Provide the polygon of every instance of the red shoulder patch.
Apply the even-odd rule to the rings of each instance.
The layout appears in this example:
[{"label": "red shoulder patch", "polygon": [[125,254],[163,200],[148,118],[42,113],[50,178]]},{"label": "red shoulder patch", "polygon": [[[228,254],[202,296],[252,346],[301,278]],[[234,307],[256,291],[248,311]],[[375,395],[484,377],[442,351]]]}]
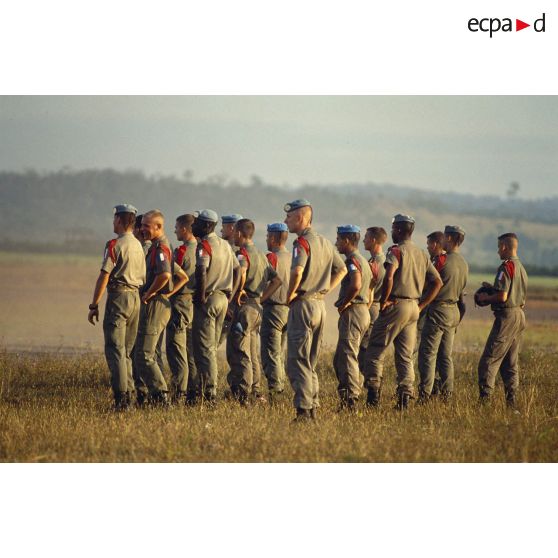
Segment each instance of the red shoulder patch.
[{"label": "red shoulder patch", "polygon": [[388,253],[393,254],[396,258],[399,263],[401,262],[401,251],[399,246],[398,245],[394,245],[389,248]]},{"label": "red shoulder patch", "polygon": [[181,245],[175,249],[175,260],[179,266],[182,266],[187,249],[187,245]]},{"label": "red shoulder patch", "polygon": [[297,239],[299,246],[305,251],[307,256],[311,255],[310,254],[310,246],[308,242],[304,237],[301,236],[297,238]]},{"label": "red shoulder patch", "polygon": [[360,273],[362,273],[362,267],[360,263],[357,258],[353,256],[351,259],[352,262]]},{"label": "red shoulder patch", "polygon": [[212,255],[212,249],[210,244],[209,241],[205,240],[201,240],[201,245],[204,251],[211,257]]},{"label": "red shoulder patch", "polygon": [[515,265],[513,261],[509,260],[508,260],[504,262],[504,266],[511,280],[512,278],[513,280],[515,273]]},{"label": "red shoulder patch", "polygon": [[369,264],[373,279],[376,283],[378,281],[379,273],[379,265],[377,261],[375,260],[371,260],[373,261],[369,261]]},{"label": "red shoulder patch", "polygon": [[248,267],[250,267],[250,258],[248,253],[244,246],[241,249],[240,247],[239,254],[241,255],[245,258],[248,264]]},{"label": "red shoulder patch", "polygon": [[172,256],[171,251],[168,245],[164,244],[160,244],[159,246],[161,250],[164,254],[165,256],[168,260],[170,263],[172,260]]},{"label": "red shoulder patch", "polygon": [[447,256],[446,254],[441,254],[435,258],[434,266],[439,273],[443,268],[446,262]]},{"label": "red shoulder patch", "polygon": [[276,254],[272,252],[268,253],[267,252],[266,256],[270,264],[273,268],[275,271],[277,268],[278,258]]},{"label": "red shoulder patch", "polygon": [[107,250],[108,254],[110,257],[114,265],[116,262],[115,246],[117,242],[117,239],[113,239],[108,242],[107,246]]}]

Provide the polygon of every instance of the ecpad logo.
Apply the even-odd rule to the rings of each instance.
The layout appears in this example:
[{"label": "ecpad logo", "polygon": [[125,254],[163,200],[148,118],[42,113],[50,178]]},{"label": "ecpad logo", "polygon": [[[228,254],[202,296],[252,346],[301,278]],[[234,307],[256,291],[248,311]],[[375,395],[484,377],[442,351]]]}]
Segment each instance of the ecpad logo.
[{"label": "ecpad logo", "polygon": [[[512,18],[484,18],[480,19],[472,18],[468,22],[468,29],[472,32],[489,32],[490,39],[497,32],[510,32],[514,31],[512,22]],[[533,24],[533,28],[535,32],[545,32],[545,14],[544,12],[540,18],[535,20]],[[515,32],[520,31],[531,26],[532,25],[519,19],[515,19]]]}]

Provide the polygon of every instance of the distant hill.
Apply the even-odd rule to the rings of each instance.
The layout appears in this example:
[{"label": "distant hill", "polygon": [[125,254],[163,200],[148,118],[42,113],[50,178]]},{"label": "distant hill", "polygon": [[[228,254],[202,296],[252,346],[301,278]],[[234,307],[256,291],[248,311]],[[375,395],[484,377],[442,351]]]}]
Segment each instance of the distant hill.
[{"label": "distant hill", "polygon": [[187,175],[181,178],[170,176],[148,176],[136,171],[119,172],[110,169],[77,171],[68,169],[52,173],[27,172],[23,173],[0,172],[0,192],[3,248],[22,251],[100,253],[104,242],[111,237],[112,208],[116,203],[131,202],[142,212],[157,206],[171,219],[167,229],[171,239],[175,216],[206,207],[214,209],[219,213],[236,212],[253,219],[258,227],[257,244],[264,246],[264,224],[284,219],[283,204],[300,196],[311,200],[315,211],[315,227],[334,240],[336,224],[355,223],[362,227],[380,225],[389,230],[391,218],[397,212],[410,213],[417,221],[415,240],[423,245],[426,233],[443,228],[445,224],[461,224],[468,232],[463,252],[472,264],[479,267],[497,264],[496,235],[512,230],[519,235],[521,243],[521,258],[529,265],[549,269],[558,268],[558,197],[537,200],[503,199],[492,196],[431,192],[393,185],[359,184],[306,185],[295,189],[265,184],[260,178],[253,177],[250,183],[226,182],[221,177],[195,182]]}]

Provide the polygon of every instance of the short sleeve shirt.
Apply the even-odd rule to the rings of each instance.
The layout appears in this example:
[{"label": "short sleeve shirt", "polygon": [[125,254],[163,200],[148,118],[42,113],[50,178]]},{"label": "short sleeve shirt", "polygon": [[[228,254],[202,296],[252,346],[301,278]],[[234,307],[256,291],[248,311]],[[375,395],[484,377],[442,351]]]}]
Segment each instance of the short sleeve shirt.
[{"label": "short sleeve shirt", "polygon": [[360,290],[350,303],[355,304],[369,304],[369,296],[372,279],[372,274],[368,263],[358,250],[357,250],[348,255],[345,262],[347,273],[342,280],[340,286],[339,297],[335,305],[340,307],[345,301],[352,277],[356,273],[361,274],[361,286]]},{"label": "short sleeve shirt", "polygon": [[192,294],[195,289],[195,277],[196,255],[197,241],[193,239],[185,242],[174,250],[174,262],[188,275],[189,279],[188,282],[175,294]]},{"label": "short sleeve shirt", "polygon": [[109,288],[112,287],[122,286],[132,288],[139,288],[144,284],[146,276],[146,271],[144,255],[142,247],[139,241],[134,237],[132,233],[125,233],[120,235],[116,238],[106,243],[102,263],[101,270],[109,274]]},{"label": "short sleeve shirt", "polygon": [[286,304],[290,276],[291,262],[291,253],[283,247],[281,248],[277,248],[267,254],[267,258],[273,268],[274,268],[282,282],[281,286],[273,294],[264,304]]},{"label": "short sleeve shirt", "polygon": [[242,247],[237,253],[237,257],[240,267],[246,269],[246,277],[244,289],[248,297],[253,298],[257,298],[261,296],[270,281],[276,277],[277,273],[270,264],[266,256],[251,243]]},{"label": "short sleeve shirt", "polygon": [[233,285],[233,270],[239,267],[238,261],[229,242],[219,237],[213,232],[204,237],[198,242],[196,256],[196,266],[206,267],[206,288],[207,292],[221,291],[230,296]]},{"label": "short sleeve shirt", "polygon": [[508,308],[521,307],[525,305],[527,285],[527,274],[518,257],[512,257],[501,264],[498,268],[494,282],[494,288],[498,291],[509,293],[506,302],[492,305],[493,310]]},{"label": "short sleeve shirt", "polygon": [[171,277],[165,286],[158,292],[161,294],[168,294],[172,289],[173,257],[172,248],[165,235],[155,240],[153,240],[146,256],[146,260],[147,277],[144,291],[147,291],[151,286],[157,275],[164,273],[170,273]]},{"label": "short sleeve shirt", "polygon": [[381,253],[373,254],[369,260],[369,264],[371,271],[372,277],[373,299],[374,302],[379,302],[380,300],[382,289],[383,279],[385,275],[385,268],[384,266],[386,258],[385,254],[382,251]]},{"label": "short sleeve shirt", "polygon": [[468,266],[464,258],[460,253],[451,252],[439,256],[434,264],[440,275],[443,282],[443,285],[436,297],[434,302],[439,302],[456,303],[462,295],[467,283],[468,275]]}]

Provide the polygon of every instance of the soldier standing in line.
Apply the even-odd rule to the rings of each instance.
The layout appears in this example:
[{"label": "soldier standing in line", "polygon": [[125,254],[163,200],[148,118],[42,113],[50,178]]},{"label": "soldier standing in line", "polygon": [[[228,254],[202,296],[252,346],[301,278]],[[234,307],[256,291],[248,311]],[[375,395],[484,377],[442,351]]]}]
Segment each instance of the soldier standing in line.
[{"label": "soldier standing in line", "polygon": [[[168,388],[157,359],[157,346],[171,316],[171,308],[168,296],[173,289],[173,273],[175,269],[173,263],[172,249],[165,234],[164,227],[164,215],[158,210],[151,210],[144,214],[141,228],[144,239],[152,241],[146,257],[147,280],[142,290],[140,320],[136,343],[135,354],[136,362],[139,372],[139,378],[136,384],[138,403],[141,406],[148,402],[164,405],[168,403]],[[188,280],[186,274],[178,267],[178,279],[176,286],[179,290]]]},{"label": "soldier standing in line", "polygon": [[418,365],[420,377],[419,394],[419,402],[423,403],[429,400],[433,388],[436,371],[440,374],[439,392],[447,400],[453,392],[454,378],[454,369],[452,357],[453,344],[455,333],[461,319],[458,303],[462,299],[468,276],[468,265],[459,250],[465,236],[465,232],[460,226],[446,226],[444,233],[444,254],[438,254],[434,264],[442,279],[443,285],[435,298],[428,306],[425,311],[425,319],[421,337],[418,358]]},{"label": "soldier standing in line", "polygon": [[[428,235],[426,241],[427,251],[434,266],[439,272],[445,261],[444,238],[444,233],[440,231],[434,231]],[[421,311],[417,325],[417,339],[413,356],[418,356],[418,353],[421,340],[422,332],[425,322],[427,312],[427,308],[425,308]],[[437,363],[435,371],[434,383],[431,391],[431,395],[438,395],[440,390],[440,380],[439,367]]]},{"label": "soldier standing in line", "polygon": [[494,282],[494,294],[480,293],[475,296],[476,301],[483,305],[490,304],[495,317],[494,323],[478,366],[479,389],[481,402],[488,401],[494,389],[496,376],[499,371],[503,381],[507,405],[514,409],[516,402],[516,394],[519,383],[519,365],[518,361],[519,347],[525,326],[525,315],[523,310],[526,298],[527,282],[527,274],[517,255],[518,239],[514,233],[507,233],[498,237],[498,253],[502,263],[499,267]]},{"label": "soldier standing in line", "polygon": [[209,208],[196,213],[192,229],[193,233],[198,239],[196,263],[196,278],[194,300],[193,342],[196,367],[200,378],[203,397],[210,405],[216,401],[218,373],[217,351],[223,323],[232,294],[237,291],[240,278],[240,267],[228,242],[217,236],[214,231],[218,220],[218,214]]},{"label": "soldier standing in line", "polygon": [[252,240],[255,229],[254,223],[248,219],[240,219],[235,225],[235,243],[238,248],[237,257],[240,266],[241,278],[235,298],[236,308],[227,340],[227,353],[231,369],[228,379],[232,394],[243,405],[247,405],[249,396],[253,394],[256,400],[266,401],[260,393],[261,369],[258,339],[262,316],[262,306],[281,285],[281,280],[262,252],[256,248]]},{"label": "soldier standing in line", "polygon": [[[381,391],[384,359],[387,348],[394,342],[395,348],[395,365],[397,373],[397,409],[405,409],[413,396],[414,385],[413,353],[416,340],[416,326],[420,311],[433,300],[442,286],[442,280],[425,252],[419,249],[411,240],[415,222],[413,218],[407,215],[398,214],[393,219],[391,232],[394,245],[388,251],[385,264],[386,272],[383,283],[380,305],[380,314],[373,327],[365,358],[365,385],[368,389],[367,404],[371,406],[379,406]],[[430,282],[430,287],[418,304],[426,281]]]},{"label": "soldier standing in line", "polygon": [[132,373],[132,352],[137,333],[140,309],[139,289],[145,280],[145,260],[141,245],[132,233],[137,208],[127,204],[121,204],[114,208],[113,228],[118,237],[106,243],[101,270],[95,286],[92,302],[89,307],[88,321],[94,325],[99,319],[98,304],[108,286],[108,292],[103,325],[105,344],[105,355],[111,375],[111,384],[114,396],[116,410],[125,410],[130,406],[134,383]]},{"label": "soldier standing in line", "polygon": [[280,288],[262,304],[263,308],[261,331],[261,359],[264,373],[267,378],[270,401],[284,391],[285,375],[284,359],[286,354],[287,332],[287,325],[289,310],[287,303],[287,296],[291,264],[291,254],[285,247],[288,236],[288,227],[283,223],[268,224],[266,241],[269,252],[266,256],[270,264],[276,272],[282,283]]},{"label": "soldier standing in line", "polygon": [[359,368],[362,374],[364,366],[365,355],[373,325],[379,315],[380,300],[383,278],[385,274],[385,270],[384,266],[385,260],[385,255],[382,248],[387,239],[387,232],[381,227],[369,227],[366,232],[363,242],[365,250],[369,252],[371,256],[368,261],[372,276],[372,291],[369,304],[370,322],[369,326],[362,339],[359,351]]},{"label": "soldier standing in line", "polygon": [[[244,217],[239,214],[230,214],[221,216],[222,223],[221,234],[221,238],[228,242],[235,258],[236,258],[236,248],[234,238],[234,231],[236,222],[237,222]],[[219,344],[220,346],[225,341],[230,330],[232,320],[235,310],[234,302],[231,302],[227,311],[220,335]]]},{"label": "soldier standing in line", "polygon": [[339,315],[338,327],[339,335],[333,362],[334,369],[338,380],[338,392],[340,399],[340,410],[346,408],[354,410],[358,401],[361,389],[358,355],[361,341],[368,329],[370,318],[369,304],[371,295],[372,274],[370,266],[366,260],[359,252],[358,245],[360,238],[360,227],[353,225],[345,225],[337,227],[337,235],[336,246],[340,254],[346,257],[346,262],[347,273],[342,280],[338,299],[335,305],[338,309]]},{"label": "soldier standing in line", "polygon": [[182,269],[189,279],[188,283],[179,289],[175,286],[168,296],[171,302],[171,318],[166,329],[166,347],[167,357],[172,376],[173,399],[177,402],[184,400],[191,405],[199,395],[199,380],[197,376],[193,352],[192,336],[193,306],[192,297],[195,290],[195,273],[197,241],[192,232],[192,225],[195,219],[192,214],[180,215],[176,220],[175,233],[177,238],[182,244],[174,250],[174,262]]},{"label": "soldier standing in line", "polygon": [[298,238],[293,242],[293,252],[287,300],[289,304],[287,374],[294,392],[294,404],[297,414],[296,421],[302,421],[315,418],[318,405],[319,383],[316,368],[322,339],[326,313],[324,299],[325,294],[337,286],[346,273],[346,268],[344,262],[331,243],[312,229],[312,208],[306,199],[299,199],[285,205],[284,209],[287,214],[285,221],[290,232],[297,234]]},{"label": "soldier standing in line", "polygon": [[145,240],[142,234],[141,229],[141,222],[143,217],[143,213],[136,216],[134,228],[133,232],[134,236],[141,244],[146,256],[148,251],[151,245],[151,241]]}]

